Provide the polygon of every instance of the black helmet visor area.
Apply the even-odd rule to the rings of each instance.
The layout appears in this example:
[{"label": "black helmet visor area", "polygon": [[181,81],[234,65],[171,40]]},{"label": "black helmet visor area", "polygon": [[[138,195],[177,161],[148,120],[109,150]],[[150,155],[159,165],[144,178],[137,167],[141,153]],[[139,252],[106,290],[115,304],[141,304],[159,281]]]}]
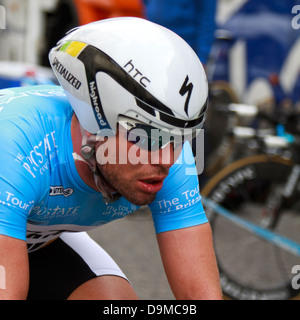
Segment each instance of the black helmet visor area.
[{"label": "black helmet visor area", "polygon": [[118,118],[118,124],[126,131],[127,135],[127,140],[135,144],[141,148],[150,151],[155,151],[164,147],[171,143],[173,144],[174,149],[184,146],[182,145],[187,141],[192,141],[200,131],[200,129],[189,129],[183,130],[178,128],[172,129],[162,129],[145,123],[134,118],[129,117],[121,115]]},{"label": "black helmet visor area", "polygon": [[208,98],[201,109],[199,116],[195,119],[191,120],[185,120],[177,118],[176,118],[174,114],[172,115],[161,112],[154,107],[150,106],[146,103],[136,98],[136,102],[138,106],[148,113],[162,121],[171,125],[175,127],[184,129],[189,128],[199,127],[201,123],[203,123],[205,119],[205,116],[208,103]]}]

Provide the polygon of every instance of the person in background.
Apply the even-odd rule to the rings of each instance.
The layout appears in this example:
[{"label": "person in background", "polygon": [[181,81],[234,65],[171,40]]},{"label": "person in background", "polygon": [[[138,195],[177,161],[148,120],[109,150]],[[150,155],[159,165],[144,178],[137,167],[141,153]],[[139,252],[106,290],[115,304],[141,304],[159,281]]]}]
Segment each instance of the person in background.
[{"label": "person in background", "polygon": [[207,61],[214,39],[214,34],[216,27],[216,23],[215,19],[216,13],[217,0],[211,0],[207,1],[203,0],[163,0],[144,0],[146,18],[151,21],[166,27],[176,33],[189,43],[198,56],[202,63],[205,65]]}]

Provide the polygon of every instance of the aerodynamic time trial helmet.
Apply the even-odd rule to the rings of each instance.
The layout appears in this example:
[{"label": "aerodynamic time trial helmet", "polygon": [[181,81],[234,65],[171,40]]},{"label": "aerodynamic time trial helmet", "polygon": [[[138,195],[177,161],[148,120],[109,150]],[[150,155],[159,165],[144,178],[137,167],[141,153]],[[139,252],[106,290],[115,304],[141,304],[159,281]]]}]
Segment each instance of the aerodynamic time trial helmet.
[{"label": "aerodynamic time trial helmet", "polygon": [[64,89],[83,129],[93,134],[101,134],[101,129],[111,129],[115,135],[119,118],[125,116],[160,129],[200,129],[204,123],[207,104],[208,88],[206,76],[201,63],[196,54],[184,40],[171,31],[161,26],[141,18],[123,17],[103,20],[78,27],[70,31],[49,53],[49,57],[52,68],[60,84]]}]

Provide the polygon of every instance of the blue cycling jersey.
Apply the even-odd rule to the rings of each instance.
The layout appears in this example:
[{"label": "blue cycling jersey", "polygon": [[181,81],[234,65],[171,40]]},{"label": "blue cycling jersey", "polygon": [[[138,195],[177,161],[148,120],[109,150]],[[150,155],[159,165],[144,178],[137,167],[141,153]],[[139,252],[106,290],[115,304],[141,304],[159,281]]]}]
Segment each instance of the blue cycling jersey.
[{"label": "blue cycling jersey", "polygon": [[[71,120],[73,111],[66,98],[64,91],[59,86],[34,86],[0,91],[0,139],[1,143],[0,164],[0,234],[6,235],[27,241],[30,251],[34,250],[43,244],[57,237],[64,231],[80,231],[87,230],[125,216],[137,210],[138,206],[131,204],[123,197],[112,203],[105,203],[100,193],[95,191],[82,181],[76,169],[73,157],[73,147],[71,137]],[[162,188],[158,193],[154,202],[150,206],[155,226],[156,232],[160,232],[202,224],[207,221],[200,199],[197,174],[187,176],[186,171],[187,167],[196,171],[190,146],[187,142],[184,147],[184,155],[171,168]]]}]

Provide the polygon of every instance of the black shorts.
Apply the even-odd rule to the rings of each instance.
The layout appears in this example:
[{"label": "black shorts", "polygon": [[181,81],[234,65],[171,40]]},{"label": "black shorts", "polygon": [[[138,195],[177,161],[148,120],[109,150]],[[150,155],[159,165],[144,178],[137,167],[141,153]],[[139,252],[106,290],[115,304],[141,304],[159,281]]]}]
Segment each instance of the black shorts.
[{"label": "black shorts", "polygon": [[78,233],[65,233],[58,239],[49,244],[43,248],[29,254],[30,280],[28,300],[47,300],[51,299],[60,300],[65,300],[78,286],[91,279],[103,275],[113,275],[122,277],[126,279],[124,274],[110,256],[93,240],[83,231]]}]

